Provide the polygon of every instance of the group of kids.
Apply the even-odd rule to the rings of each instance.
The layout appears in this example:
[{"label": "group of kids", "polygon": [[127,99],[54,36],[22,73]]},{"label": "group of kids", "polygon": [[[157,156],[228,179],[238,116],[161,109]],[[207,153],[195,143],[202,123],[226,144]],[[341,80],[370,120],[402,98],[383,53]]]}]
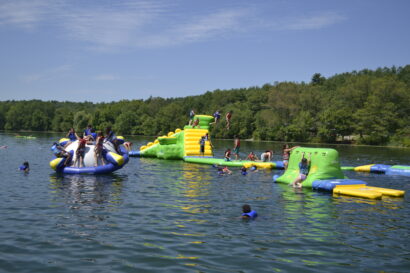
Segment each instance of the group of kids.
[{"label": "group of kids", "polygon": [[[65,149],[68,146],[73,142],[78,140],[78,144],[77,148],[75,152],[75,161],[72,166],[75,167],[84,167],[84,160],[86,149],[86,145],[94,145],[94,157],[95,161],[94,166],[97,167],[100,160],[102,165],[105,165],[106,163],[102,155],[104,142],[109,142],[113,144],[115,150],[119,153],[119,147],[120,143],[115,134],[112,130],[111,127],[107,127],[105,131],[105,137],[102,131],[96,133],[94,128],[92,128],[92,125],[88,125],[84,131],[81,137],[77,134],[74,128],[70,128],[66,136],[69,140],[63,145],[55,141],[51,149],[56,157],[65,158],[63,165],[67,167],[72,158],[72,154]],[[19,168],[22,172],[28,173],[30,169],[29,168],[29,164],[26,160]],[[125,148],[130,151],[132,147],[132,142],[124,142],[123,144]]]},{"label": "group of kids", "polygon": [[[305,153],[303,153],[302,158],[299,164],[299,174],[297,177],[290,185],[295,188],[302,188],[302,182],[306,179],[309,172],[311,157],[310,153],[308,158],[305,157]],[[285,171],[288,166],[291,151],[300,146],[289,147],[289,144],[284,144],[282,150],[282,160]],[[261,154],[261,161],[268,162],[272,160],[273,154],[273,150],[267,150]],[[234,146],[234,154],[237,160],[239,157],[240,140],[235,135]],[[218,175],[233,174],[227,167],[218,166],[214,166],[218,168]],[[255,161],[259,160],[258,159],[254,152],[250,152],[245,160]],[[225,152],[225,161],[231,161],[231,150],[227,149]],[[248,172],[246,167],[241,167],[241,174],[245,176]],[[256,172],[257,170],[257,166],[252,166],[250,169],[251,171]]]},{"label": "group of kids", "polygon": [[[193,126],[192,127],[192,128],[196,128],[196,127],[200,128],[199,123],[199,118],[195,119],[195,111],[192,109],[189,114],[190,119],[189,120],[189,125]],[[230,128],[230,119],[231,121],[233,111],[228,111],[225,116],[226,124],[226,129],[229,130]],[[219,121],[221,117],[221,114],[219,110],[218,110],[213,114],[214,120],[215,121],[209,124],[217,124]]]}]

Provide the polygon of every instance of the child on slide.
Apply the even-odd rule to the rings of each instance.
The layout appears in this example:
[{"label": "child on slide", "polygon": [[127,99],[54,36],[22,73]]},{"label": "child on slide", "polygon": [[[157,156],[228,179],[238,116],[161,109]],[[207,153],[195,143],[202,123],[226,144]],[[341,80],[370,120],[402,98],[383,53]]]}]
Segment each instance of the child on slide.
[{"label": "child on slide", "polygon": [[299,174],[297,178],[293,181],[291,185],[295,188],[302,188],[302,182],[306,179],[309,172],[311,158],[311,154],[309,154],[309,159],[306,159],[305,157],[305,153],[302,153],[302,158],[300,163],[299,164]]}]

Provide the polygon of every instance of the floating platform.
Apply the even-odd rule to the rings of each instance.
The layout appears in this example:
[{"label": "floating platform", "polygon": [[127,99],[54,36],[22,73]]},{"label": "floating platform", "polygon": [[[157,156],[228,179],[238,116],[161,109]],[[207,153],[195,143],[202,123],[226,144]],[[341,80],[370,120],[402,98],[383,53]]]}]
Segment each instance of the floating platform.
[{"label": "floating platform", "polygon": [[[305,148],[299,147],[291,152],[288,168],[283,175],[279,177],[275,176],[273,178],[275,182],[290,184],[299,176],[299,164],[303,155],[308,159],[311,154],[311,160],[308,177],[302,183],[302,187],[307,188],[311,188],[315,190],[331,192],[335,195],[342,195],[370,199],[380,199],[384,196],[395,197],[403,197],[406,191],[367,186],[367,183],[363,181],[354,179],[349,179],[342,173],[342,169],[339,164],[338,152],[334,149],[312,148]],[[373,167],[376,170],[384,170],[386,165]],[[370,170],[373,166],[367,166],[361,169]],[[392,168],[386,168],[389,170]]]},{"label": "floating platform", "polygon": [[350,171],[363,172],[375,173],[382,174],[391,175],[395,175],[410,176],[410,166],[402,165],[396,165],[374,164],[369,164],[367,165],[359,166],[355,167],[349,166],[341,167],[342,170]]}]

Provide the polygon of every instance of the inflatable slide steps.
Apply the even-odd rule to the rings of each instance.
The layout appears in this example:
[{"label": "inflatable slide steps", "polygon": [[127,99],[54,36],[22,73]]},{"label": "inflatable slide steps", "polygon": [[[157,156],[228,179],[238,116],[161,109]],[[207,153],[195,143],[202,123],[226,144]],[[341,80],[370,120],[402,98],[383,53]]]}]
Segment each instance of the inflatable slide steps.
[{"label": "inflatable slide steps", "polygon": [[[200,156],[200,146],[199,142],[202,136],[206,136],[205,135],[210,132],[206,129],[185,129],[184,132],[184,155],[187,156]],[[205,141],[205,149],[204,156],[211,156],[213,155],[212,148],[210,145],[209,141]]]}]

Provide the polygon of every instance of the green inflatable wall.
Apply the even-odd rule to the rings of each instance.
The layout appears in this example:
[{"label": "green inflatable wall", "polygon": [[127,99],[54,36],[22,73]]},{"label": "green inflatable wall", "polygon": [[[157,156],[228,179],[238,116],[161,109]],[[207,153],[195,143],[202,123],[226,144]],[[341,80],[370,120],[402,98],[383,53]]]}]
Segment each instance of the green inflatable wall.
[{"label": "green inflatable wall", "polygon": [[339,161],[339,156],[338,152],[334,149],[318,148],[312,148],[298,147],[291,152],[288,168],[283,175],[276,179],[276,182],[287,183],[287,184],[291,183],[298,177],[299,173],[299,164],[302,158],[302,154],[305,153],[305,157],[309,159],[309,154],[311,154],[311,161],[310,166],[309,173],[305,181],[302,182],[303,187],[312,187],[312,183],[316,180],[331,179],[341,179],[346,178],[342,172]]}]

